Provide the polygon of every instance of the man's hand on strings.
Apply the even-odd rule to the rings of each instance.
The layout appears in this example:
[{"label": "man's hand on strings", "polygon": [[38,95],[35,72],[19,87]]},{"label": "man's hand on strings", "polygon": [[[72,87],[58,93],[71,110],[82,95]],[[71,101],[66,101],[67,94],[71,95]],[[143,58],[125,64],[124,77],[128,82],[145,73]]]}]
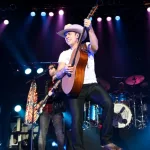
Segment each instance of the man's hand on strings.
[{"label": "man's hand on strings", "polygon": [[65,74],[72,74],[74,70],[74,68],[75,67],[71,66],[71,64],[69,64],[65,66],[63,70]]},{"label": "man's hand on strings", "polygon": [[71,64],[68,64],[67,66],[66,64],[64,68],[60,70],[60,73],[55,73],[57,74],[52,77],[52,80],[53,84],[55,80],[60,79],[60,76],[62,76],[58,74],[63,74],[63,76],[66,74],[72,74],[74,70],[74,68],[75,67],[71,66]]}]

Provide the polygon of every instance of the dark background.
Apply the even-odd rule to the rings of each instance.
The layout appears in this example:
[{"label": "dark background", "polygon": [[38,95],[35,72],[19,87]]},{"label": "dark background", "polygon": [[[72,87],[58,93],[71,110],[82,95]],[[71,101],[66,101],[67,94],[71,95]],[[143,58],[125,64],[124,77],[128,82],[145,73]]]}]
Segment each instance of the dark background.
[{"label": "dark background", "polygon": [[[0,97],[0,105],[1,109],[0,118],[0,137],[2,140],[3,146],[6,146],[9,132],[9,125],[14,114],[13,109],[16,104],[22,104],[22,107],[25,109],[27,97],[30,85],[26,83],[29,80],[36,76],[35,72],[28,76],[24,74],[24,69],[26,65],[28,65],[35,69],[41,65],[46,68],[48,66],[38,63],[33,65],[32,62],[57,62],[59,54],[64,50],[68,48],[63,39],[55,33],[62,29],[66,23],[74,23],[83,24],[83,19],[86,18],[91,8],[95,5],[96,1],[63,1],[65,0],[57,1],[51,1],[49,2],[45,1],[39,2],[29,1],[31,2],[21,1],[10,1],[0,2],[0,21],[2,22],[6,17],[10,22],[4,31],[0,32],[0,50],[1,54],[0,65],[1,70],[0,75],[1,88]],[[148,1],[136,0],[105,0],[101,1],[98,1],[100,5],[93,18],[93,27],[99,40],[99,50],[95,56],[96,75],[100,78],[100,77],[109,82],[111,88],[108,92],[110,93],[117,89],[117,85],[121,81],[125,82],[126,78],[132,75],[137,74],[143,75],[146,78],[143,80],[149,84],[150,80],[150,26],[150,14],[147,13],[146,9],[149,4]],[[142,131],[128,130],[114,131],[118,138],[114,139],[127,149],[134,149],[139,150],[143,149],[143,145],[148,146],[149,139],[148,135],[150,127],[148,127]],[[66,12],[63,19],[59,21],[57,13],[46,27],[44,26],[45,20],[41,19],[40,12],[45,9],[48,13],[51,9],[56,12],[62,6]],[[42,98],[44,91],[44,82],[47,77],[44,76],[37,80],[39,90],[39,94]],[[149,86],[141,90],[140,84],[136,86],[136,91],[141,91],[149,95]],[[31,10],[36,10],[37,14],[33,20],[31,21],[29,17]],[[108,15],[112,17],[112,22],[109,26],[105,19]],[[133,88],[125,84],[126,90],[132,93]],[[150,100],[148,96],[143,100],[149,107]],[[96,19],[99,15],[104,20],[100,23],[97,23]],[[118,22],[114,19],[115,15],[120,15],[121,20]],[[114,77],[124,77],[122,80]],[[121,139],[126,142],[121,143]],[[117,136],[119,131],[120,138]],[[137,145],[135,148],[134,141]]]}]

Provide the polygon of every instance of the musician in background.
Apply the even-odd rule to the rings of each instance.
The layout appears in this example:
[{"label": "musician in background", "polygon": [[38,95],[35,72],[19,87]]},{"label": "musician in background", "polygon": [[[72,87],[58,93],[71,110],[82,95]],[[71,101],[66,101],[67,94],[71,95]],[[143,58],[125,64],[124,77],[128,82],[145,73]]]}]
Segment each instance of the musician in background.
[{"label": "musician in background", "polygon": [[[94,54],[97,52],[98,48],[98,40],[92,27],[92,24],[90,19],[84,19],[84,26],[86,27],[86,31],[83,35],[82,42],[86,39],[88,32],[90,42],[86,42],[86,49],[88,53],[88,59],[87,64],[85,69],[84,80],[82,88],[78,96],[76,97],[71,97],[68,95],[69,100],[68,101],[70,107],[70,111],[72,116],[72,137],[73,149],[76,150],[84,150],[83,141],[83,131],[82,127],[83,123],[83,115],[84,103],[86,99],[90,99],[94,102],[100,105],[103,109],[102,115],[103,121],[102,119],[101,140],[102,148],[105,150],[122,150],[118,146],[112,143],[113,126],[112,125],[114,110],[113,102],[111,100],[108,94],[102,87],[98,85],[96,78],[95,69]],[[58,32],[58,36],[59,35],[64,38],[67,44],[69,45],[70,49],[64,51],[60,54],[58,62],[59,62],[56,75],[53,78],[53,80],[63,78],[64,75],[73,73],[74,67],[69,64],[72,52],[77,48],[79,40],[80,35],[82,34],[83,28],[81,25],[75,24],[67,24],[62,31]]]},{"label": "musician in background", "polygon": [[[47,103],[43,109],[43,112],[40,117],[40,132],[38,142],[38,149],[41,150],[45,150],[46,144],[46,136],[48,132],[50,121],[52,121],[54,127],[57,140],[58,146],[58,150],[64,150],[64,138],[63,117],[63,113],[61,112],[65,111],[65,108],[63,100],[64,93],[62,92],[61,91],[59,86],[58,88],[55,92],[54,96],[49,98],[47,102]],[[49,74],[51,78],[46,83],[45,90],[45,94],[47,95],[49,91],[52,87],[54,84],[51,79],[55,74],[56,72],[56,66],[55,64],[51,64],[50,66],[49,64]]]}]

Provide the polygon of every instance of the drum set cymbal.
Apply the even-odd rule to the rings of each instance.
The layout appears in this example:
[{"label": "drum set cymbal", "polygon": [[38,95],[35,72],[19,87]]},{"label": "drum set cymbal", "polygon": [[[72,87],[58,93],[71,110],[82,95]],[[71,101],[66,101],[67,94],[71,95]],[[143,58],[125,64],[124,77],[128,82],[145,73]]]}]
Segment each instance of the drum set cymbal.
[{"label": "drum set cymbal", "polygon": [[143,82],[145,78],[143,75],[135,75],[128,77],[125,81],[125,83],[128,85],[133,85],[131,86],[139,84]]}]

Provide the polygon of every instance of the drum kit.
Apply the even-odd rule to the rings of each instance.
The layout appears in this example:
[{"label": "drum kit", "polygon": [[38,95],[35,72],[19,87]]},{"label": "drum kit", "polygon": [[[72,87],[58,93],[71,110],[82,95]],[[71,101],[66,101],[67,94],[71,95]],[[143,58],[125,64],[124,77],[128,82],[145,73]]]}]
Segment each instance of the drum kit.
[{"label": "drum kit", "polygon": [[[109,95],[114,104],[114,109],[113,126],[116,128],[129,128],[134,127],[138,129],[142,129],[146,127],[148,123],[147,114],[148,109],[144,99],[148,97],[148,94],[143,94],[148,88],[148,82],[144,82],[145,77],[142,75],[135,75],[125,78],[120,76],[121,82],[119,81],[118,85],[117,90],[114,91],[110,93],[108,91],[110,90],[110,84],[106,81],[102,79],[97,80],[100,85],[109,93]],[[102,108],[100,107],[96,104],[92,104],[92,103],[93,102],[89,101],[84,103],[84,121],[83,128],[84,130],[92,126],[100,127],[101,126],[101,122]],[[126,86],[130,89],[127,91],[125,87]],[[118,79],[120,77],[116,77],[118,81]]]}]

